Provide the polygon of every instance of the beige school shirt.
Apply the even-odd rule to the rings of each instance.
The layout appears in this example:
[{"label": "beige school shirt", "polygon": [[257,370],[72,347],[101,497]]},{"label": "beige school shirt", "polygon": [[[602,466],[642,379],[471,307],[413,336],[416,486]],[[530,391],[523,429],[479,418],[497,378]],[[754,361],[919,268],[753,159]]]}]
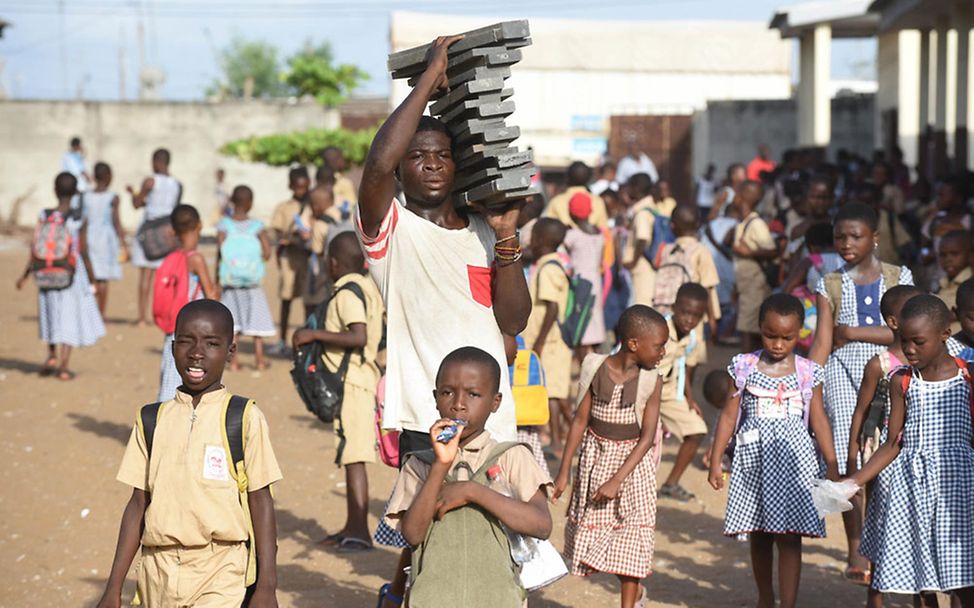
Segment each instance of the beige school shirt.
[{"label": "beige school shirt", "polygon": [[[203,395],[194,411],[191,396],[177,389],[175,398],[162,404],[154,434],[151,459],[148,454],[144,437],[139,424],[133,429],[117,475],[117,480],[148,493],[150,500],[146,508],[141,545],[151,547],[203,547],[214,541],[241,542],[248,540],[247,526],[236,483],[229,474],[230,460],[223,443],[224,424],[223,405],[229,394],[225,387]],[[270,442],[268,425],[261,411],[252,404],[245,422],[244,460],[251,493],[283,479]]]},{"label": "beige school shirt", "polygon": [[[344,382],[374,392],[381,376],[376,361],[377,353],[383,330],[383,305],[381,296],[373,280],[368,276],[352,273],[339,278],[335,285],[335,295],[327,306],[324,329],[329,332],[348,332],[351,325],[361,323],[366,325],[366,344],[362,350],[353,350]],[[334,372],[338,370],[345,352],[342,348],[329,345],[325,350],[322,356],[328,369]],[[360,287],[365,297],[365,305],[351,290],[336,291],[351,282]]]},{"label": "beige school shirt", "polygon": [[357,204],[357,191],[353,183],[350,179],[339,173],[335,173],[335,182],[333,188],[334,200],[337,206],[344,202],[348,202],[351,211]]},{"label": "beige school shirt", "polygon": [[306,226],[310,228],[313,222],[313,217],[311,213],[310,206],[305,206],[302,210],[302,203],[292,198],[278,204],[274,209],[269,227],[274,231],[276,239],[287,238],[297,230],[295,219],[295,215],[300,214],[301,218]]},{"label": "beige school shirt", "polygon": [[689,258],[689,266],[688,270],[691,282],[697,283],[707,289],[710,297],[707,313],[709,315],[711,311],[716,311],[718,320],[720,316],[720,306],[716,288],[720,281],[713,257],[709,249],[701,243],[696,236],[680,236],[674,242],[686,251],[690,251]]},{"label": "beige school shirt", "polygon": [[687,370],[703,362],[700,356],[702,352],[699,340],[692,351],[688,355],[687,351],[690,343],[693,330],[683,337],[679,338],[672,318],[667,318],[667,325],[669,334],[665,349],[665,355],[657,366],[658,373],[663,382],[661,393],[661,401],[682,401],[685,396],[676,394],[677,384],[677,373],[673,366],[680,357],[687,356],[686,365]]},{"label": "beige school shirt", "polygon": [[[530,349],[539,335],[547,310],[547,303],[554,302],[557,306],[557,321],[562,321],[566,312],[570,283],[563,264],[558,253],[549,253],[538,259],[535,265],[535,271],[531,273],[528,286],[532,302],[532,307],[527,326],[522,334],[526,344]],[[568,348],[561,336],[557,322],[551,326],[544,343],[545,350],[552,349]]]},{"label": "beige school shirt", "polygon": [[[742,243],[754,250],[766,250],[775,248],[775,244],[768,225],[756,212],[752,211],[749,215],[739,222],[734,231],[734,244]],[[735,273],[737,277],[737,287],[740,291],[759,279],[761,283],[766,283],[761,266],[757,260],[738,256],[734,254]]]},{"label": "beige school shirt", "polygon": [[[956,305],[956,298],[959,287],[962,283],[972,278],[973,273],[970,267],[962,269],[953,279],[945,276],[940,279],[939,284],[939,289],[936,295],[945,303],[952,313]],[[952,333],[956,335],[961,329],[959,322],[955,320],[950,325]]]},{"label": "beige school shirt", "polygon": [[664,215],[664,209],[659,208],[651,196],[647,196],[634,204],[629,214],[631,230],[623,251],[622,263],[627,264],[636,261],[635,265],[631,271],[633,283],[634,303],[652,306],[655,288],[655,277],[656,273],[652,266],[645,258],[642,251],[636,251],[636,242],[641,241],[648,246],[652,243],[652,239],[655,217],[651,211]]},{"label": "beige school shirt", "polygon": [[[548,495],[551,489],[552,481],[547,471],[542,470],[529,449],[521,444],[509,449],[499,457],[497,462],[505,479],[517,500],[528,503],[540,489]],[[410,455],[405,462],[398,476],[386,510],[385,521],[391,527],[398,529],[402,516],[410,507],[429,475],[431,466]],[[450,470],[451,474],[457,473],[458,480],[469,480],[469,474],[464,470],[457,472],[457,465],[461,462],[466,462],[475,473],[487,460],[492,450],[498,443],[491,436],[489,432],[485,430],[465,446],[461,446]]]},{"label": "beige school shirt", "polygon": [[599,227],[608,227],[608,219],[607,212],[604,202],[600,196],[590,193],[584,186],[574,186],[552,198],[545,212],[545,217],[555,218],[570,227],[576,227],[569,212],[569,201],[576,193],[583,193],[591,197],[592,211],[588,222]]}]

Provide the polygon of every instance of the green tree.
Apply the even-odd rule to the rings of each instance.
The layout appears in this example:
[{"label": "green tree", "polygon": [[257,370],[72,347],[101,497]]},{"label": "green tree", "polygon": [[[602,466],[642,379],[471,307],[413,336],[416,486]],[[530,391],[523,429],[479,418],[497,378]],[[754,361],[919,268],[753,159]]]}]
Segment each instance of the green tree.
[{"label": "green tree", "polygon": [[280,80],[280,64],[277,48],[265,42],[248,40],[236,35],[227,47],[220,52],[219,60],[222,76],[213,82],[207,90],[207,95],[222,95],[235,98],[243,98],[248,77],[253,80],[252,95],[256,98],[282,96],[285,92]]},{"label": "green tree", "polygon": [[298,97],[308,95],[313,97],[321,104],[327,107],[338,106],[368,75],[357,67],[350,64],[333,65],[333,54],[329,42],[322,42],[316,46],[307,41],[303,48],[288,59],[288,70],[282,75],[282,79],[292,93]]}]

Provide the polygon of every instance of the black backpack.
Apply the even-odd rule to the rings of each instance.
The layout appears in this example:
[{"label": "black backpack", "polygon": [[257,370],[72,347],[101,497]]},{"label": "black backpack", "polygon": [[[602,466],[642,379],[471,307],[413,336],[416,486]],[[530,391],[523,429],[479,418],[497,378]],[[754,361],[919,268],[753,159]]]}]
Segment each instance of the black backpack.
[{"label": "black backpack", "polygon": [[[297,348],[294,353],[294,359],[291,375],[296,389],[308,410],[324,422],[330,423],[340,416],[344,388],[343,384],[354,348],[346,349],[337,372],[328,371],[321,357],[325,348],[318,340]],[[364,293],[359,285],[350,281],[335,291],[330,298],[319,304],[309,317],[304,327],[311,329],[320,330],[324,328],[328,304],[343,290],[349,290],[366,306],[366,301]]]}]

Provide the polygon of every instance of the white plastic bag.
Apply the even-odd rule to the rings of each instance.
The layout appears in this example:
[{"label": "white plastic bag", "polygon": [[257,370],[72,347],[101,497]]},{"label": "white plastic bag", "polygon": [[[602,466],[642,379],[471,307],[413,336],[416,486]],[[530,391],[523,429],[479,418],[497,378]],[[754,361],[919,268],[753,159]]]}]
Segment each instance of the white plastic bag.
[{"label": "white plastic bag", "polygon": [[841,482],[835,482],[828,480],[817,479],[812,482],[811,496],[818,515],[822,518],[829,514],[845,512],[852,509],[851,498],[859,491],[860,487],[849,479]]},{"label": "white plastic bag", "polygon": [[561,555],[550,541],[534,538],[538,552],[534,557],[521,565],[520,579],[522,586],[529,591],[532,591],[551,584],[568,574],[567,568]]}]

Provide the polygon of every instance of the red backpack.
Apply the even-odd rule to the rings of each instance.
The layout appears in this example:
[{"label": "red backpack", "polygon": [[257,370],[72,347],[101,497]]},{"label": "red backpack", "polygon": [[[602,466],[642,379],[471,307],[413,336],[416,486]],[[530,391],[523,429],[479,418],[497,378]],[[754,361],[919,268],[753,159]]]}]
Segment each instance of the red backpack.
[{"label": "red backpack", "polygon": [[43,290],[56,290],[68,288],[73,282],[76,265],[72,235],[66,224],[66,218],[57,210],[46,211],[35,229],[31,247],[31,269],[38,287]]},{"label": "red backpack", "polygon": [[181,249],[177,249],[165,257],[160,266],[156,271],[154,280],[152,310],[155,323],[166,334],[174,333],[177,315],[183,306],[198,296],[200,288],[199,282],[191,298],[189,291],[190,280],[188,266],[188,258],[199,254],[195,251],[187,252]]}]

